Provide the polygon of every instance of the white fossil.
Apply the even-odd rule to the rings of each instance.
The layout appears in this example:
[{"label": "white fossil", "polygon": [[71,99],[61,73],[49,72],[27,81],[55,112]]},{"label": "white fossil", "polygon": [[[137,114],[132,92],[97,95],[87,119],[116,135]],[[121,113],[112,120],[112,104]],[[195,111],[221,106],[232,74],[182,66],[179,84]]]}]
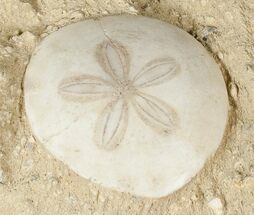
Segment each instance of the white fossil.
[{"label": "white fossil", "polygon": [[157,20],[140,16],[133,16],[124,15],[106,17],[96,20],[88,20],[65,27],[45,38],[34,53],[28,66],[25,77],[24,86],[26,112],[32,129],[38,141],[42,143],[55,157],[61,160],[81,176],[107,187],[145,197],[159,197],[164,196],[183,186],[201,169],[205,162],[215,151],[222,139],[227,120],[228,110],[228,101],[226,87],[219,68],[204,48],[189,35],[176,27]]}]

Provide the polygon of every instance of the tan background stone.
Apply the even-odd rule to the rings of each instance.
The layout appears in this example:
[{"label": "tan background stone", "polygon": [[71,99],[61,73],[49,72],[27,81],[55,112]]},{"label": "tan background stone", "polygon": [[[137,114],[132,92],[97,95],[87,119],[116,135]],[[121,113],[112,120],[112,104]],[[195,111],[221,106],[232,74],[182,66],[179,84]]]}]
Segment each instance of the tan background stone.
[{"label": "tan background stone", "polygon": [[[96,0],[0,0],[0,214],[7,215],[71,214],[100,215],[150,214],[163,215],[213,214],[248,215],[254,214],[254,86],[254,0],[225,1],[217,0]],[[192,34],[211,52],[222,67],[228,88],[231,106],[231,118],[224,140],[214,158],[210,160],[202,171],[186,186],[172,195],[158,200],[137,198],[127,194],[118,193],[91,183],[75,174],[60,162],[56,160],[42,147],[33,138],[24,113],[22,83],[26,66],[35,45],[41,38],[63,26],[86,18],[118,13],[126,13],[139,14],[155,17],[178,26]]]}]

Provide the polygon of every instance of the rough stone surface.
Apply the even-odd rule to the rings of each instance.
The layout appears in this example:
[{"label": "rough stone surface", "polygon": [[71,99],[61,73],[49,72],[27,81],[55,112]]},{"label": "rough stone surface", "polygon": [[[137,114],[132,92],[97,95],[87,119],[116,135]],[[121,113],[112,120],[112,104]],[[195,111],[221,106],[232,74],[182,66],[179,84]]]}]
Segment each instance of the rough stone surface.
[{"label": "rough stone surface", "polygon": [[27,68],[24,81],[25,109],[32,129],[37,139],[57,158],[63,161],[77,173],[84,177],[107,187],[145,197],[163,197],[186,184],[198,172],[205,162],[215,151],[222,140],[228,118],[228,100],[226,86],[219,67],[202,45],[181,29],[155,19],[138,16],[121,15],[86,21],[71,25],[61,29],[45,38],[35,51]]},{"label": "rough stone surface", "polygon": [[[63,1],[49,0],[40,1],[24,0],[1,0],[0,15],[0,129],[0,164],[4,174],[4,183],[0,185],[0,211],[4,214],[24,215],[45,214],[110,214],[151,214],[194,215],[213,214],[207,203],[212,199],[219,196],[223,205],[224,214],[233,215],[239,215],[253,214],[254,166],[253,158],[254,148],[254,110],[254,85],[253,81],[254,69],[253,37],[254,31],[253,21],[254,7],[252,0],[227,1],[215,0],[181,0],[141,0],[112,0],[108,1],[102,0],[95,1],[91,0],[67,0]],[[166,197],[155,200],[139,198],[126,194],[121,194],[91,183],[77,175],[61,162],[56,160],[42,147],[33,138],[25,117],[23,102],[22,81],[29,58],[37,41],[21,35],[25,32],[29,32],[38,40],[64,25],[91,17],[96,17],[106,14],[118,14],[120,13],[135,13],[155,17],[180,27],[194,36],[212,53],[224,72],[230,98],[231,113],[230,118],[230,124],[222,144],[213,159],[208,162],[205,167],[191,182],[175,193]],[[24,160],[33,159],[34,163],[31,169],[22,168]],[[11,39],[17,36],[23,39],[19,46]],[[220,51],[223,55],[223,60],[218,60],[217,55]],[[208,33],[200,33],[212,28]],[[230,90],[233,86],[233,96]]]}]

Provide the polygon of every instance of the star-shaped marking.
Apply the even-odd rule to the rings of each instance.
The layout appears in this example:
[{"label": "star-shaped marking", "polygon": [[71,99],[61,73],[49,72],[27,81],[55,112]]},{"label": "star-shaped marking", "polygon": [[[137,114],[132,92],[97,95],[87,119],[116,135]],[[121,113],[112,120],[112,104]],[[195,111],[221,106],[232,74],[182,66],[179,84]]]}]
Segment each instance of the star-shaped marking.
[{"label": "star-shaped marking", "polygon": [[129,75],[130,71],[130,58],[126,48],[117,41],[104,41],[96,47],[96,57],[102,69],[110,77],[107,79],[90,75],[83,75],[77,76],[63,80],[59,87],[60,93],[65,96],[71,98],[78,98],[79,101],[84,102],[107,98],[108,102],[99,115],[96,124],[94,132],[94,140],[97,145],[106,149],[113,149],[121,143],[123,139],[127,129],[129,118],[129,108],[131,104],[140,118],[145,124],[157,132],[166,134],[171,132],[176,126],[178,122],[176,111],[162,100],[154,96],[148,94],[144,92],[146,88],[162,84],[171,79],[180,72],[180,68],[176,61],[171,57],[159,58],[149,62],[131,79]]}]

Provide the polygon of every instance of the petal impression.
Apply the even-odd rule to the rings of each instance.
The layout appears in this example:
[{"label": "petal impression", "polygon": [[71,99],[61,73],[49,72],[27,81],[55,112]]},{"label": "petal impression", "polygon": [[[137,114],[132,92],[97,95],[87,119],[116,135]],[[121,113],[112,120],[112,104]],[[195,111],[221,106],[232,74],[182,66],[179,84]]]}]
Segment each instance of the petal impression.
[{"label": "petal impression", "polygon": [[122,99],[119,99],[115,101],[111,101],[103,110],[99,116],[96,123],[96,126],[94,134],[94,139],[96,144],[100,147],[104,149],[114,149],[120,144],[124,137],[127,128],[128,122],[128,106],[126,102]]},{"label": "petal impression", "polygon": [[118,42],[109,40],[111,41],[105,41],[99,45],[97,46],[96,55],[98,61],[101,66],[106,73],[112,78],[116,81],[120,81],[127,80],[128,78],[129,68],[130,64],[129,57],[128,53],[125,47]]},{"label": "petal impression", "polygon": [[177,127],[178,123],[177,115],[175,110],[168,105],[163,101],[153,96],[143,93],[139,92],[133,100],[133,105],[137,113],[144,123],[155,130],[156,131],[163,134],[167,134],[169,133]]},{"label": "petal impression", "polygon": [[68,98],[73,100],[82,102],[87,101],[94,100],[112,95],[114,91],[114,89],[111,83],[100,78],[95,76],[87,75],[81,75],[75,77],[66,79],[61,82],[59,86],[59,93]]},{"label": "petal impression", "polygon": [[146,64],[141,70],[134,78],[133,81],[136,87],[147,87],[161,84],[171,79],[175,76],[180,72],[180,67],[178,63],[173,58],[169,57],[167,58],[161,58],[153,60]]}]

